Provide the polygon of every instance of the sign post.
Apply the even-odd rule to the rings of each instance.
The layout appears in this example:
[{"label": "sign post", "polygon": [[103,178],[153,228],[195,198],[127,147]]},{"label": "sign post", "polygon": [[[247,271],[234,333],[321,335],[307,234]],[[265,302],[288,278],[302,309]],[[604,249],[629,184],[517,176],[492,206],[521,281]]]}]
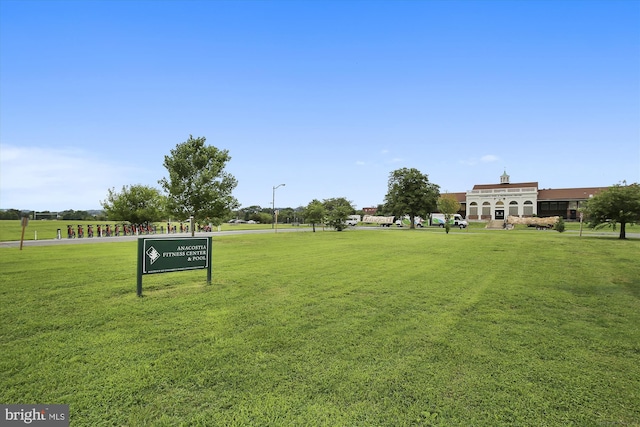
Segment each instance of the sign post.
[{"label": "sign post", "polygon": [[23,246],[23,245],[25,230],[28,224],[29,220],[29,218],[25,216],[25,217],[22,218],[21,222],[22,230],[20,244],[20,250],[22,250]]},{"label": "sign post", "polygon": [[137,289],[137,295],[142,297],[142,275],[200,269],[207,269],[207,284],[211,284],[212,260],[212,237],[203,238],[138,238]]}]

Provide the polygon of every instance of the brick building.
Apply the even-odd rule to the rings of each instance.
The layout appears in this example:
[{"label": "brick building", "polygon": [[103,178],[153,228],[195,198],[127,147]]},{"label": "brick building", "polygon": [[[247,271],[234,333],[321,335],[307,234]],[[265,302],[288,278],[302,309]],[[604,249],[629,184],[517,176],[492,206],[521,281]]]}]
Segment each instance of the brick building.
[{"label": "brick building", "polygon": [[[474,186],[472,190],[465,192],[447,193],[456,198],[461,206],[459,213],[468,220],[475,221],[501,220],[509,216],[529,217],[534,216],[543,217],[560,216],[567,220],[579,220],[578,210],[584,202],[608,187],[596,187],[549,189],[539,189],[537,182],[510,183],[510,178],[506,171],[500,177],[500,182],[495,184],[479,184]],[[363,208],[366,214],[376,215],[376,208]]]},{"label": "brick building", "polygon": [[511,216],[529,217],[534,216],[544,217],[553,216],[560,216],[568,220],[574,220],[579,219],[578,210],[585,201],[607,187],[566,188],[562,189],[539,189],[537,182],[510,183],[508,174],[504,172],[500,178],[500,183],[475,185],[472,190],[462,193],[454,193],[457,198],[461,203],[461,214],[469,220],[499,220]]}]

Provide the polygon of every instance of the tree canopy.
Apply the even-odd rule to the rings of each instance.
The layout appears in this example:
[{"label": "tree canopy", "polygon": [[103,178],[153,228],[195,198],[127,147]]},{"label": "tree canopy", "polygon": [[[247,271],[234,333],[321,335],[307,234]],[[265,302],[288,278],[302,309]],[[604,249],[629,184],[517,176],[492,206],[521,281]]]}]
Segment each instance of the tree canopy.
[{"label": "tree canopy", "polygon": [[165,203],[165,198],[158,189],[152,187],[141,185],[132,185],[130,186],[123,186],[121,192],[116,192],[114,188],[108,190],[107,198],[101,204],[105,211],[109,220],[122,221],[128,221],[134,224],[140,224],[159,221],[163,219]]},{"label": "tree canopy", "polygon": [[333,228],[338,231],[344,230],[347,226],[346,221],[350,215],[355,212],[351,202],[345,198],[342,197],[338,198],[324,199],[323,204],[326,213],[325,222],[328,226]]},{"label": "tree canopy", "polygon": [[321,201],[314,199],[304,208],[303,215],[306,222],[312,224],[314,233],[316,224],[323,223],[326,215],[326,211],[325,207]]},{"label": "tree canopy", "polygon": [[385,210],[393,213],[394,216],[401,217],[408,214],[410,218],[410,228],[415,228],[415,217],[421,215],[425,217],[436,208],[436,204],[439,194],[439,186],[429,182],[428,175],[422,173],[418,170],[414,168],[401,168],[390,173],[388,183],[388,191],[385,197]]},{"label": "tree canopy", "polygon": [[626,239],[626,225],[640,223],[640,184],[636,183],[630,185],[618,184],[612,186],[596,195],[586,202],[585,212],[590,228],[597,228],[609,226],[615,230],[618,223],[620,224],[620,230],[619,239]]},{"label": "tree canopy", "polygon": [[86,211],[78,210],[79,211],[73,210],[66,210],[61,212],[60,211],[59,215],[62,220],[84,220],[93,219],[91,215]]},{"label": "tree canopy", "polygon": [[22,213],[22,212],[16,209],[7,209],[9,210],[0,211],[0,220],[17,220],[21,218],[23,214]]},{"label": "tree canopy", "polygon": [[445,229],[447,234],[449,233],[451,226],[450,221],[452,216],[459,211],[461,206],[457,199],[453,195],[449,194],[446,194],[438,198],[437,205],[438,211],[444,214],[445,220]]},{"label": "tree canopy", "polygon": [[231,158],[227,150],[221,150],[213,146],[205,146],[206,138],[202,137],[194,138],[190,135],[188,140],[179,144],[164,159],[164,166],[169,174],[169,178],[162,178],[159,182],[168,195],[167,202],[167,207],[170,213],[179,219],[183,220],[193,216],[196,221],[207,221],[218,225],[229,215],[231,211],[239,206],[238,201],[231,195],[237,184],[237,179],[223,169]]}]

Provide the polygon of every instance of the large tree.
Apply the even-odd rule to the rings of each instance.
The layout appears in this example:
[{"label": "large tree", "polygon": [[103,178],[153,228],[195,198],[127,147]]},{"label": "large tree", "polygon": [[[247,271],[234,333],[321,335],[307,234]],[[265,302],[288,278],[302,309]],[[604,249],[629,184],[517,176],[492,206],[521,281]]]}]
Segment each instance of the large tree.
[{"label": "large tree", "polygon": [[453,215],[459,211],[461,206],[455,196],[448,194],[446,194],[438,198],[437,205],[438,210],[444,215],[445,219],[445,228],[447,235],[451,229],[451,225],[450,221]]},{"label": "large tree", "polygon": [[166,198],[162,195],[158,189],[149,186],[139,185],[131,185],[129,186],[123,186],[121,191],[117,192],[114,188],[108,190],[107,198],[101,204],[105,211],[109,220],[122,221],[127,221],[134,224],[141,224],[159,221],[163,219]]},{"label": "large tree", "polygon": [[169,178],[162,178],[159,182],[168,194],[167,206],[170,213],[182,220],[193,216],[196,221],[206,221],[217,225],[221,223],[230,213],[234,209],[239,207],[238,201],[231,195],[237,184],[236,179],[223,169],[231,158],[227,150],[221,150],[213,146],[205,146],[206,138],[202,137],[194,138],[190,135],[188,140],[177,145],[164,160],[164,166],[169,174]]},{"label": "large tree", "polygon": [[385,197],[385,210],[392,213],[395,217],[401,217],[408,214],[410,218],[410,228],[415,228],[415,217],[421,215],[425,218],[431,212],[435,210],[437,201],[439,194],[439,186],[429,182],[428,175],[422,173],[414,168],[403,168],[391,172],[388,181],[388,191]]},{"label": "large tree", "polygon": [[323,223],[326,216],[326,211],[325,207],[321,201],[314,199],[304,208],[303,213],[304,219],[306,223],[312,224],[313,232],[317,231],[316,230],[316,224]]},{"label": "large tree", "polygon": [[591,228],[597,228],[609,226],[615,230],[618,223],[620,224],[620,230],[619,239],[626,239],[626,225],[632,225],[640,222],[640,184],[636,183],[629,185],[623,183],[612,186],[596,195],[587,201],[585,209],[586,218]]},{"label": "large tree", "polygon": [[335,230],[340,231],[344,230],[347,226],[346,221],[350,215],[354,214],[355,210],[352,205],[352,203],[345,198],[341,197],[342,198],[336,198],[326,199],[322,202],[326,212],[325,222],[329,227],[333,227]]}]

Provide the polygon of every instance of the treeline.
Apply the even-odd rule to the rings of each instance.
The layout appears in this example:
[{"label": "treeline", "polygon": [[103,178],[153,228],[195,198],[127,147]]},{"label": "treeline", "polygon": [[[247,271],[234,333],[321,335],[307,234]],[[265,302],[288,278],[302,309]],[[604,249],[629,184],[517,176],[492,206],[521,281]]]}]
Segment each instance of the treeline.
[{"label": "treeline", "polygon": [[[255,205],[244,208],[242,208],[232,211],[232,215],[230,219],[249,221],[251,220],[261,223],[272,223],[273,211],[271,207],[262,207]],[[302,222],[302,213],[305,207],[299,207],[295,209],[290,207],[285,208],[278,208],[279,213],[278,218],[278,223],[287,223]]]},{"label": "treeline", "polygon": [[28,212],[22,213],[24,212],[14,209],[10,209],[6,210],[0,211],[0,220],[15,220],[20,219],[25,216],[29,214]]},{"label": "treeline", "polygon": [[[256,205],[242,208],[232,211],[232,216],[228,219],[248,221],[254,221],[260,223],[271,223],[273,220],[273,209],[270,207],[263,207]],[[303,223],[307,214],[307,206],[300,206],[296,208],[287,207],[283,208],[277,208],[278,212],[278,223]],[[357,210],[352,208],[352,211],[348,214],[356,214],[363,215],[366,213],[362,210]],[[378,210],[380,214],[384,213],[383,205],[378,205]]]}]

